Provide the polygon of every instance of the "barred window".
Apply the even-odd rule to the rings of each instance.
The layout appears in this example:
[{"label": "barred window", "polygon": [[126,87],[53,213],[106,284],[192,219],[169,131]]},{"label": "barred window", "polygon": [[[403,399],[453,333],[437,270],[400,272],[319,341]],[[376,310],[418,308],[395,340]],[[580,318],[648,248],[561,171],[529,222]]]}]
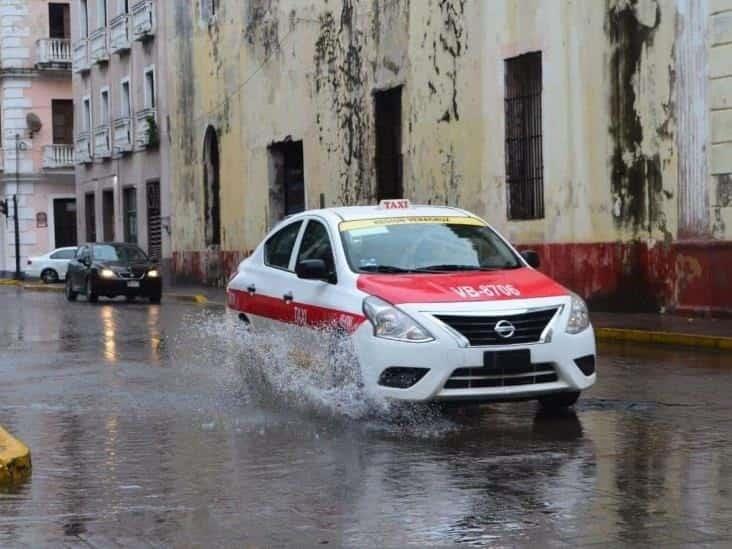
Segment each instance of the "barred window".
[{"label": "barred window", "polygon": [[534,52],[505,60],[505,142],[508,219],[539,219],[544,217],[543,162],[542,133],[542,52]]}]

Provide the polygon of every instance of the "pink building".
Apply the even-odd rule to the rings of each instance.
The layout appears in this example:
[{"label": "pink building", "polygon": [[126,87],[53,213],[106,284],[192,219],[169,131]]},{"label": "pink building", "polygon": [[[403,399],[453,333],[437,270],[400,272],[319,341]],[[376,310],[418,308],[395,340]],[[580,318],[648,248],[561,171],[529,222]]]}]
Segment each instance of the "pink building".
[{"label": "pink building", "polygon": [[0,123],[1,133],[0,170],[0,199],[7,199],[10,206],[9,218],[0,218],[0,275],[14,272],[16,258],[14,224],[12,218],[12,198],[17,196],[20,243],[19,251],[21,270],[30,256],[41,254],[55,247],[77,244],[73,146],[73,100],[71,78],[70,8],[69,2],[38,0],[0,0]]}]

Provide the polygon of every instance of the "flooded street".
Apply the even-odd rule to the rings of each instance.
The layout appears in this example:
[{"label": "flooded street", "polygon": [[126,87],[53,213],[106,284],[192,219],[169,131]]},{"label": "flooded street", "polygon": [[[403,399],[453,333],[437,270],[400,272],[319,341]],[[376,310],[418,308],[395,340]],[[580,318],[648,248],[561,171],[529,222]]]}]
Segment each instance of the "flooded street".
[{"label": "flooded street", "polygon": [[307,387],[293,366],[280,363],[279,384],[290,384],[287,390],[253,379],[241,366],[251,359],[236,317],[223,311],[173,303],[66,303],[60,294],[23,292],[14,288],[0,288],[0,422],[32,448],[33,475],[26,483],[0,494],[0,547],[76,546],[111,547],[345,546],[349,547],[570,545],[729,545],[732,539],[732,357],[719,353],[636,346],[601,346],[598,383],[580,401],[574,414],[542,416],[534,402],[494,405],[457,414],[420,406],[389,413],[377,405],[372,409],[356,394],[339,394]]}]

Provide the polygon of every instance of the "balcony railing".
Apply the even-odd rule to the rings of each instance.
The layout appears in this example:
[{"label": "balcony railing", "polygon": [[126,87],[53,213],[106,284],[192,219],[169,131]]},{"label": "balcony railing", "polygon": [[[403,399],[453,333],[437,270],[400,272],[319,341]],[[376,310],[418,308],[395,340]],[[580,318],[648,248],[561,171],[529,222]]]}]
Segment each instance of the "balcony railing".
[{"label": "balcony railing", "polygon": [[130,117],[121,117],[113,120],[113,140],[115,151],[121,153],[131,152],[133,148],[132,123]]},{"label": "balcony railing", "polygon": [[65,168],[72,167],[74,163],[74,146],[66,144],[56,144],[52,145],[47,145],[43,147],[43,167],[47,169]]},{"label": "balcony railing", "polygon": [[89,131],[79,133],[75,142],[75,163],[87,164],[92,162],[91,145],[91,141]]},{"label": "balcony railing", "polygon": [[129,22],[129,16],[126,14],[121,14],[112,19],[110,26],[110,49],[112,53],[120,53],[130,49]]},{"label": "balcony railing", "polygon": [[83,73],[90,70],[88,40],[84,37],[74,44],[73,49],[73,71],[79,73]]},{"label": "balcony railing", "polygon": [[134,40],[146,40],[152,38],[155,32],[155,22],[153,0],[141,0],[132,7],[132,16],[133,36]]},{"label": "balcony railing", "polygon": [[159,141],[158,132],[158,128],[156,120],[156,110],[149,108],[136,112],[135,134],[137,147],[142,149],[149,148],[153,148],[157,146]]},{"label": "balcony railing", "polygon": [[107,28],[99,28],[89,35],[90,52],[90,58],[92,63],[104,63],[109,60],[108,37]]},{"label": "balcony railing", "polygon": [[49,38],[37,40],[38,62],[39,68],[47,68],[70,69],[72,61],[71,42],[69,39]]},{"label": "balcony railing", "polygon": [[111,150],[110,127],[106,124],[101,126],[97,126],[94,131],[94,156],[97,158],[109,158],[111,155]]}]

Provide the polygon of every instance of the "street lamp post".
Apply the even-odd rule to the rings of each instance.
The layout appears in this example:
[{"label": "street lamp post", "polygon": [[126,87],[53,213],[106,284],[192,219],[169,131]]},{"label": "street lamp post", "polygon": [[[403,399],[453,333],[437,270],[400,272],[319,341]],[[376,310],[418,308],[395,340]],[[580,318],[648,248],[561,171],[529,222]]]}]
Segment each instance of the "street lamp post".
[{"label": "street lamp post", "polygon": [[15,280],[21,280],[22,276],[20,268],[20,237],[19,230],[18,207],[18,201],[17,197],[20,190],[20,151],[26,149],[25,143],[21,141],[20,134],[15,134],[15,161],[16,167],[15,171],[16,187],[16,191],[13,197],[14,236],[15,252]]}]

